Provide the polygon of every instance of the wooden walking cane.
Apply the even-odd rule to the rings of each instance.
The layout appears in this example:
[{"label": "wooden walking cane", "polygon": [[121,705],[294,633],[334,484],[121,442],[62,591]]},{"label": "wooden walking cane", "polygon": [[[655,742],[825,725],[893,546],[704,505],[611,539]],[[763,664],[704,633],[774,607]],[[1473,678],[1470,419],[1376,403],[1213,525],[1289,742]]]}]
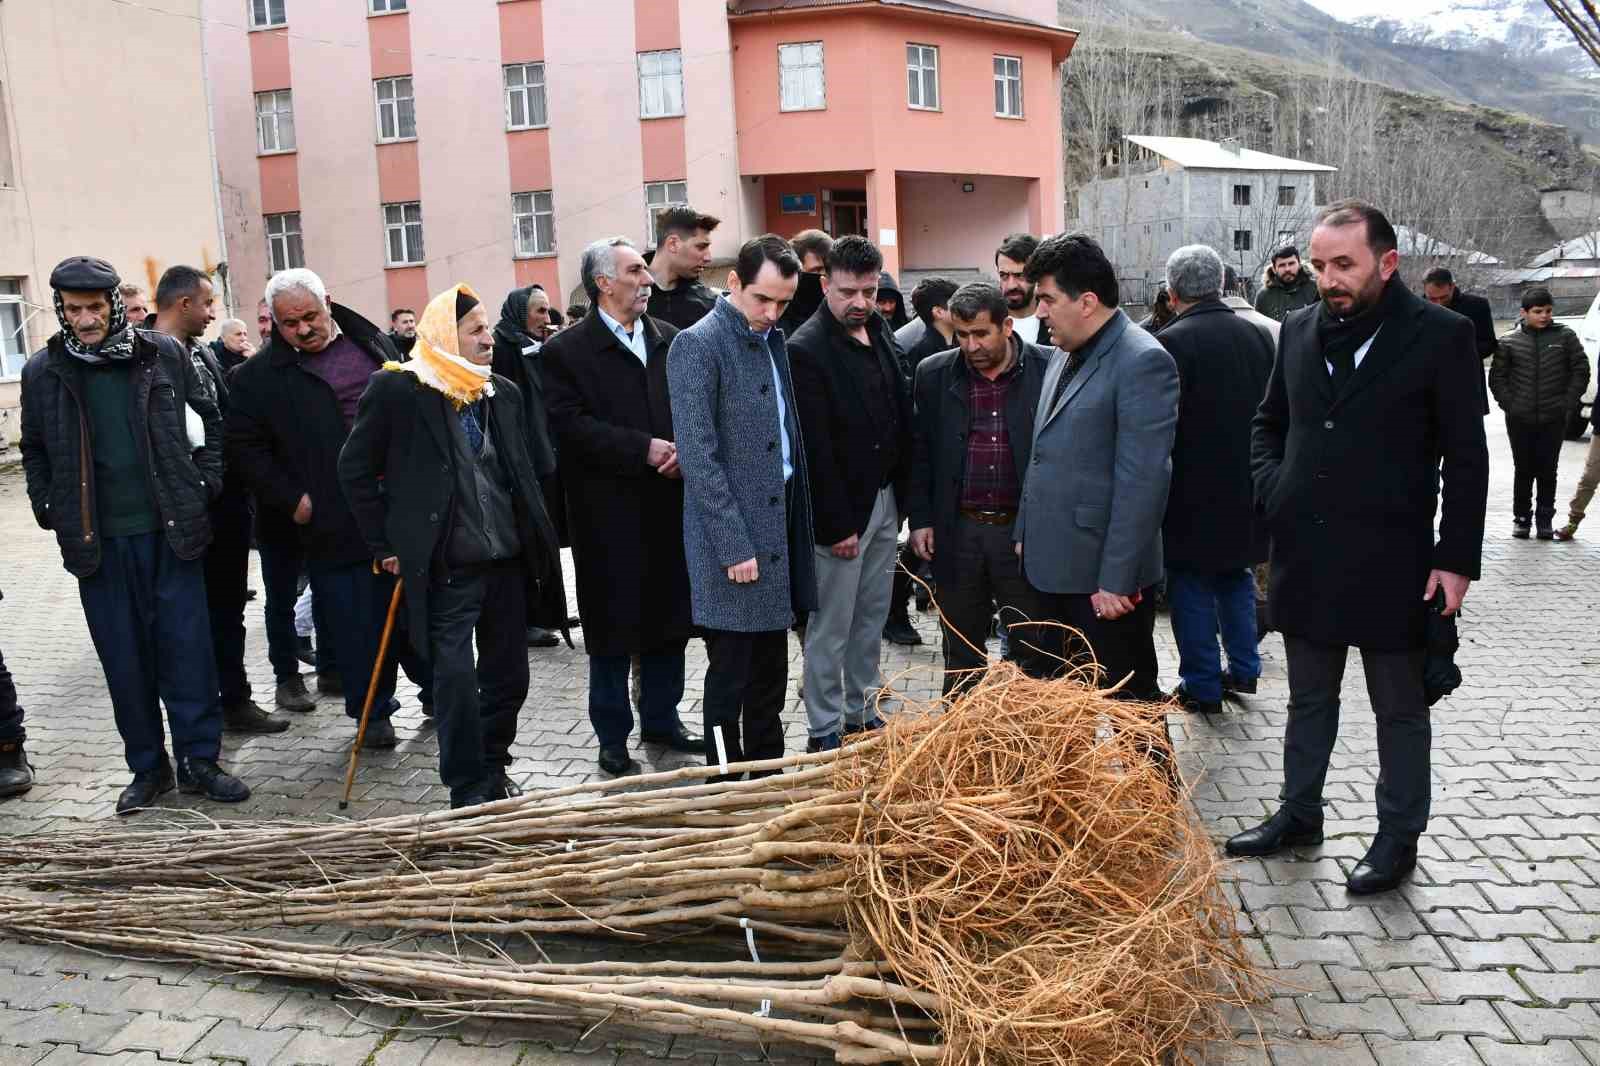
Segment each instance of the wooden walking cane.
[{"label": "wooden walking cane", "polygon": [[347,809],[352,791],[359,753],[361,749],[394,627],[403,591],[403,579],[397,576],[378,649],[355,740],[351,750],[345,787],[339,806],[340,811]]}]

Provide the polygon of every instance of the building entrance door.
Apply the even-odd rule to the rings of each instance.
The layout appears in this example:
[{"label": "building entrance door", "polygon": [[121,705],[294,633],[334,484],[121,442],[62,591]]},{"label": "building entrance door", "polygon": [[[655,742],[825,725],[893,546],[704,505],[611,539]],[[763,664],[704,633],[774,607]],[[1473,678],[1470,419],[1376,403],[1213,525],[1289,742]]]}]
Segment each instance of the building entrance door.
[{"label": "building entrance door", "polygon": [[866,197],[864,190],[826,190],[829,217],[825,220],[827,232],[836,238],[848,235],[867,236]]}]

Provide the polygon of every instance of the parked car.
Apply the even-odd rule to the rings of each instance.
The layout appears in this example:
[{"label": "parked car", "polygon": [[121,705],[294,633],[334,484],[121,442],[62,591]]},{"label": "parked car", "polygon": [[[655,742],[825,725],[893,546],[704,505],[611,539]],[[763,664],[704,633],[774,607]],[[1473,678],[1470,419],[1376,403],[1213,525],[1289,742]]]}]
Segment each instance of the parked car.
[{"label": "parked car", "polygon": [[1596,364],[1600,356],[1600,293],[1598,291],[1585,316],[1563,316],[1556,319],[1578,333],[1591,367],[1589,384],[1585,393],[1569,416],[1567,439],[1580,441],[1588,430],[1590,413],[1595,402],[1597,386],[1600,382],[1600,368]]}]

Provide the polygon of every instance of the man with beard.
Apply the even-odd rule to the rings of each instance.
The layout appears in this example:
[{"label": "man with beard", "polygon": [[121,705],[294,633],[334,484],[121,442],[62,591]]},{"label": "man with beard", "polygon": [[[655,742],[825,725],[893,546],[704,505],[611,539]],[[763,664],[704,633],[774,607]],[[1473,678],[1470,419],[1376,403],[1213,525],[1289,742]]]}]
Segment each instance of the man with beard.
[{"label": "man with beard", "polygon": [[403,361],[409,358],[416,341],[417,331],[417,317],[415,312],[408,308],[398,308],[391,312],[391,329],[388,333],[388,337]]},{"label": "man with beard", "polygon": [[712,233],[720,223],[719,219],[685,205],[664,210],[658,217],[658,243],[649,265],[653,278],[647,313],[650,317],[667,323],[680,330],[692,325],[709,312],[715,302],[716,294],[701,281],[702,272],[711,260]]},{"label": "man with beard", "polygon": [[529,671],[522,630],[527,598],[539,598],[545,585],[562,583],[558,551],[527,452],[518,389],[490,372],[493,341],[486,310],[468,285],[456,285],[428,302],[410,362],[386,365],[366,390],[338,464],[339,479],[374,561],[387,575],[404,576],[411,639],[417,652],[427,658],[433,682],[441,777],[453,809],[521,795],[508,773],[519,713],[528,693]]},{"label": "man with beard", "polygon": [[[187,353],[171,337],[129,327],[114,268],[99,258],[72,257],[57,265],[50,278],[60,330],[23,368],[21,450],[30,504],[39,526],[55,533],[65,568],[77,578],[85,619],[105,674],[132,781],[116,801],[118,815],[147,807],[174,786],[224,803],[247,800],[250,789],[218,766],[222,720],[207,612],[203,556],[211,537],[209,506],[223,488],[222,429],[215,397]],[[176,770],[166,751],[161,707],[172,733]]]},{"label": "man with beard", "polygon": [[667,384],[667,351],[678,330],[645,314],[652,279],[642,257],[625,238],[614,237],[589,244],[581,259],[581,277],[593,309],[579,325],[554,337],[543,352],[551,422],[561,458],[577,577],[579,610],[590,667],[589,713],[598,741],[600,770],[615,777],[639,770],[627,750],[635,719],[628,692],[631,657],[640,659],[638,712],[640,740],[690,754],[703,751],[704,739],[686,730],[678,714],[685,687],[685,650],[692,626],[683,539],[683,492]]},{"label": "man with beard", "polygon": [[1027,233],[1013,233],[1004,238],[995,254],[995,264],[1001,290],[1011,314],[1013,331],[1023,342],[1048,347],[1053,343],[1048,322],[1040,316],[1035,284],[1028,280],[1025,268],[1027,261],[1040,244],[1039,239]]},{"label": "man with beard", "polygon": [[865,237],[847,236],[835,241],[828,255],[824,277],[825,302],[788,344],[811,488],[818,609],[809,617],[805,637],[805,699],[809,723],[809,751],[835,749],[843,736],[883,725],[866,700],[880,685],[881,636],[889,613],[901,503],[909,498],[911,412],[909,391],[893,336],[875,305],[883,256]]},{"label": "man with beard", "polygon": [[[1399,279],[1395,229],[1376,207],[1347,199],[1320,211],[1309,247],[1322,303],[1291,314],[1284,323],[1267,391],[1253,424],[1252,461],[1257,505],[1263,509],[1272,543],[1270,613],[1286,644],[1290,698],[1284,745],[1283,803],[1268,821],[1227,841],[1230,856],[1262,856],[1323,840],[1323,786],[1338,732],[1341,684],[1350,647],[1359,647],[1376,724],[1378,834],[1347,880],[1348,891],[1361,895],[1395,889],[1413,868],[1430,809],[1430,721],[1424,678],[1426,619],[1437,593],[1445,615],[1454,615],[1480,569],[1489,458],[1478,397],[1480,369],[1471,322],[1415,297]],[[1437,539],[1433,529],[1443,487]]]},{"label": "man with beard", "polygon": [[1273,253],[1263,278],[1263,287],[1256,297],[1254,307],[1260,313],[1279,322],[1284,321],[1289,313],[1299,308],[1316,304],[1320,298],[1317,281],[1302,263],[1297,247],[1287,244]]}]

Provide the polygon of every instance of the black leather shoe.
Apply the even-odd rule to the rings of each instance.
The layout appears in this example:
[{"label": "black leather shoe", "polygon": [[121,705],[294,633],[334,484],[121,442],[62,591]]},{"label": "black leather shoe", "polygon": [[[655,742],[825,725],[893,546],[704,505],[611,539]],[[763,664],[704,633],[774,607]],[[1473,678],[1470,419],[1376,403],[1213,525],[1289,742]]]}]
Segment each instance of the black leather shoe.
[{"label": "black leather shoe", "polygon": [[136,773],[132,781],[120,794],[116,804],[116,814],[122,815],[153,806],[159,796],[174,789],[176,784],[172,765],[164,754],[161,763],[156,770]]},{"label": "black leather shoe", "polygon": [[386,750],[395,748],[399,742],[391,721],[387,718],[369,720],[364,737],[362,747],[371,750]]},{"label": "black leather shoe", "polygon": [[529,647],[549,648],[560,646],[560,637],[552,631],[541,627],[529,626],[526,632],[526,642]]},{"label": "black leather shoe", "polygon": [[614,777],[633,775],[641,772],[641,766],[629,756],[626,745],[611,745],[602,747],[599,754],[598,765],[603,772]]},{"label": "black leather shoe", "polygon": [[910,622],[908,617],[891,617],[886,621],[882,633],[883,639],[900,646],[919,646],[923,644],[923,639]]},{"label": "black leather shoe", "polygon": [[690,732],[680,723],[674,731],[666,734],[641,734],[641,742],[648,744],[662,745],[677,753],[700,754],[705,751],[705,741],[702,736]]},{"label": "black leather shoe", "polygon": [[1516,539],[1529,539],[1531,528],[1531,522],[1527,519],[1514,518],[1513,523],[1512,536]]},{"label": "black leather shoe", "polygon": [[503,770],[491,776],[489,783],[489,799],[496,800],[520,797],[524,792]]},{"label": "black leather shoe", "polygon": [[488,786],[480,784],[460,791],[452,790],[450,806],[452,810],[479,805],[500,798],[492,794],[492,785]]},{"label": "black leather shoe", "polygon": [[861,723],[851,723],[847,721],[843,724],[842,735],[846,737],[868,732],[879,730],[885,727],[886,723],[882,717],[876,715]]},{"label": "black leather shoe", "polygon": [[289,720],[271,715],[252,700],[246,699],[240,703],[223,709],[223,728],[225,732],[249,734],[268,734],[282,732],[289,728]]},{"label": "black leather shoe", "polygon": [[1225,698],[1230,695],[1247,694],[1256,694],[1258,686],[1258,680],[1253,678],[1248,680],[1238,678],[1230,673],[1225,672],[1222,677],[1222,690]]},{"label": "black leather shoe", "polygon": [[808,739],[806,750],[807,754],[836,750],[841,746],[840,733],[830,733],[820,737],[812,737]]},{"label": "black leather shoe", "polygon": [[182,793],[201,795],[213,801],[228,803],[240,802],[249,798],[250,790],[240,779],[222,770],[215,761],[201,758],[187,758],[179,760],[177,778],[179,788]]},{"label": "black leather shoe", "polygon": [[23,794],[31,788],[34,778],[32,767],[26,758],[22,740],[0,742],[0,798],[9,797]]},{"label": "black leather shoe", "polygon": [[1190,695],[1184,687],[1180,684],[1169,697],[1190,713],[1217,714],[1223,710],[1221,702],[1200,700]]},{"label": "black leather shoe", "polygon": [[1535,538],[1541,541],[1550,541],[1554,539],[1554,533],[1553,528],[1549,525],[1541,525],[1536,528]]},{"label": "black leather shoe", "polygon": [[1390,891],[1398,887],[1416,866],[1417,848],[1414,841],[1380,832],[1364,857],[1351,873],[1347,881],[1347,891],[1354,895],[1369,895]]},{"label": "black leather shoe", "polygon": [[1226,842],[1225,852],[1232,857],[1256,857],[1272,855],[1287,847],[1320,845],[1324,840],[1321,822],[1310,823],[1299,820],[1287,807],[1280,807],[1278,811],[1262,825],[1235,835]]}]

